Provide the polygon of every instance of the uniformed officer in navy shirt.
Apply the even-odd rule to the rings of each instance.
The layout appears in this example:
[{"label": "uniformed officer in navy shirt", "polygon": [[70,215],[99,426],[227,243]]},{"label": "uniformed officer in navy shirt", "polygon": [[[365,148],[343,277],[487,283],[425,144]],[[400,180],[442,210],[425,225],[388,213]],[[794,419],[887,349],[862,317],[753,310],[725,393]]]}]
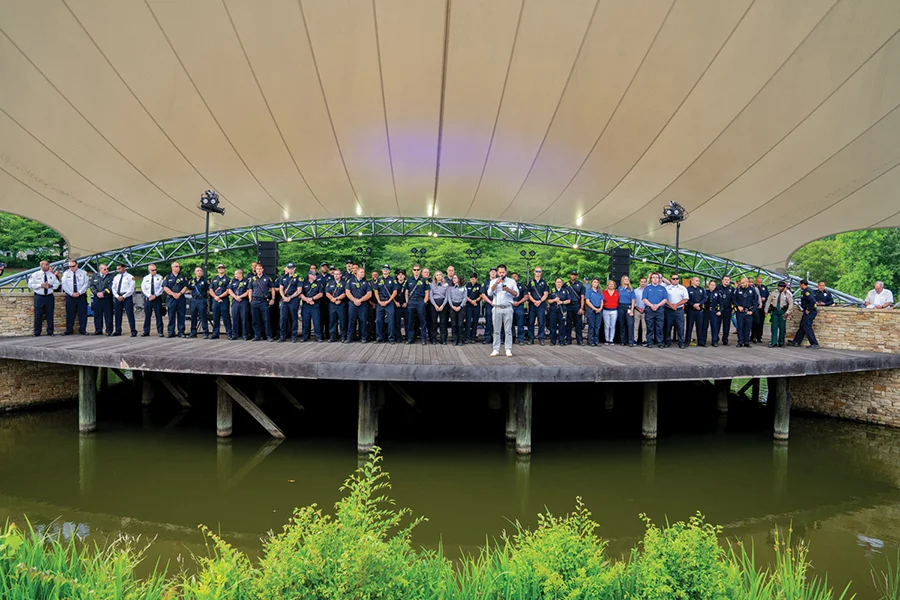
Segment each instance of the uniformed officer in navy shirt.
[{"label": "uniformed officer in navy shirt", "polygon": [[477,338],[477,327],[480,314],[480,303],[482,291],[482,287],[477,281],[477,272],[470,273],[469,283],[465,285],[467,293],[466,312],[466,320],[467,336],[469,343],[475,343]]},{"label": "uniformed officer in navy shirt", "polygon": [[705,346],[709,338],[707,336],[711,331],[711,345],[717,348],[719,340],[719,321],[721,317],[722,303],[721,295],[714,280],[709,280],[707,287],[707,294],[705,306],[703,314],[702,340],[698,342],[698,346]]},{"label": "uniformed officer in navy shirt", "polygon": [[275,287],[270,277],[264,273],[264,266],[257,264],[256,273],[248,283],[250,289],[251,313],[254,335],[253,341],[267,340],[274,342],[275,338],[271,333],[269,319],[269,307],[274,305],[274,295]]},{"label": "uniformed officer in navy shirt", "polygon": [[302,321],[302,332],[301,341],[308,341],[312,329],[314,334],[314,338],[318,343],[323,341],[323,336],[319,301],[325,296],[326,284],[325,280],[319,278],[314,270],[310,269],[307,279],[303,281],[300,290],[300,294]]},{"label": "uniformed officer in navy shirt", "polygon": [[564,346],[566,345],[566,318],[569,295],[568,291],[563,282],[562,278],[557,278],[553,287],[550,288],[547,302],[548,304],[548,316],[550,332],[550,344]]},{"label": "uniformed officer in navy shirt", "polygon": [[243,269],[238,269],[234,271],[234,276],[229,285],[229,293],[232,299],[232,307],[231,311],[232,321],[232,335],[231,339],[238,339],[243,338],[247,340],[251,340],[250,291],[248,279],[244,278]]},{"label": "uniformed officer in navy shirt", "polygon": [[395,334],[394,330],[395,318],[395,309],[394,300],[398,292],[397,286],[390,274],[390,268],[389,264],[383,264],[381,276],[376,281],[374,289],[374,297],[376,302],[375,317],[375,343],[383,343],[386,337],[389,344],[395,344]]},{"label": "uniformed officer in navy shirt", "polygon": [[[528,327],[531,337],[531,343],[533,345],[536,337],[541,345],[544,345],[546,325],[546,312],[547,306],[545,303],[549,296],[549,287],[546,281],[542,279],[542,267],[535,267],[534,272],[534,278],[528,283],[528,296],[530,301],[529,322]],[[533,330],[537,324],[537,331]]]},{"label": "uniformed officer in navy shirt", "polygon": [[328,262],[321,262],[319,268],[319,272],[317,277],[321,284],[321,288],[323,292],[322,296],[319,301],[319,308],[321,325],[323,337],[330,331],[329,312],[329,302],[325,296],[324,291],[327,287],[328,283],[333,279],[331,272],[334,268],[329,268]]},{"label": "uniformed officer in navy shirt", "polygon": [[754,313],[752,327],[751,342],[756,343],[761,343],[765,321],[765,313],[763,309],[766,303],[770,293],[768,287],[764,285],[762,277],[756,277],[753,288],[757,295],[758,303],[757,308]]},{"label": "uniformed officer in navy shirt", "polygon": [[193,278],[189,282],[188,286],[191,292],[190,315],[191,319],[190,338],[197,338],[198,325],[202,324],[203,335],[205,339],[209,339],[209,329],[207,317],[207,298],[209,285],[201,267],[196,267]]},{"label": "uniformed officer in navy shirt", "polygon": [[753,315],[758,309],[758,294],[749,284],[749,280],[742,276],[739,287],[734,290],[732,297],[733,305],[736,311],[737,331],[738,342],[737,347],[742,347],[749,348],[750,346]]},{"label": "uniformed officer in navy shirt", "polygon": [[826,285],[824,281],[818,281],[818,289],[813,294],[817,306],[831,306],[834,304],[833,295],[826,289]]},{"label": "uniformed officer in navy shirt", "polygon": [[422,344],[427,345],[427,332],[428,326],[425,306],[429,298],[430,285],[420,273],[420,264],[414,264],[412,268],[412,276],[406,281],[406,292],[408,316],[407,331],[407,338],[409,345],[415,342],[416,320],[418,317],[418,325],[420,329]]},{"label": "uniformed officer in navy shirt", "polygon": [[350,302],[348,308],[348,339],[353,342],[358,332],[361,343],[367,343],[367,323],[368,301],[372,294],[371,286],[366,278],[365,268],[359,267],[355,276],[350,281],[347,287]]},{"label": "uniformed officer in navy shirt", "polygon": [[347,313],[346,309],[348,301],[346,295],[346,283],[343,277],[343,272],[336,268],[332,272],[332,279],[326,284],[325,295],[329,303],[329,342],[341,341],[346,344],[348,340],[346,325]]},{"label": "uniformed officer in navy shirt", "polygon": [[394,335],[395,341],[403,341],[405,332],[409,330],[409,325],[406,295],[406,271],[398,268],[395,272],[395,284],[397,291],[393,303],[395,308],[394,321]]},{"label": "uniformed officer in navy shirt", "polygon": [[705,307],[708,299],[707,292],[700,285],[700,280],[698,276],[691,279],[691,285],[687,287],[688,295],[688,300],[686,306],[687,312],[685,340],[686,344],[690,345],[693,330],[696,330],[698,346],[705,345],[703,332]]},{"label": "uniformed officer in navy shirt", "polygon": [[803,312],[801,319],[800,328],[792,340],[788,342],[788,346],[801,346],[804,336],[808,338],[810,343],[810,348],[818,349],[819,347],[812,325],[817,313],[817,306],[815,297],[812,290],[809,289],[807,280],[803,279],[800,283],[800,288],[799,292],[801,308]]},{"label": "uniformed officer in navy shirt", "polygon": [[212,312],[213,322],[211,339],[218,339],[220,336],[220,321],[224,322],[225,333],[228,339],[232,339],[232,323],[230,311],[230,300],[229,287],[232,280],[225,274],[225,264],[217,264],[217,275],[211,280],[210,285],[209,293],[212,303]]},{"label": "uniformed officer in navy shirt", "polygon": [[188,278],[180,273],[180,264],[174,261],[171,265],[171,272],[165,279],[163,283],[163,291],[167,294],[166,302],[168,314],[168,337],[172,338],[176,336],[176,322],[177,324],[177,333],[178,337],[185,337],[186,298],[184,296],[187,290],[188,282]]},{"label": "uniformed officer in navy shirt", "polygon": [[720,321],[722,329],[721,341],[724,346],[728,346],[728,338],[731,327],[731,319],[733,311],[733,297],[734,289],[731,284],[730,276],[724,276],[721,281],[721,285],[716,288],[720,295],[721,305],[721,313]]},{"label": "uniformed officer in navy shirt", "polygon": [[89,287],[92,293],[92,300],[94,315],[94,323],[95,331],[94,335],[102,335],[104,323],[106,327],[106,334],[110,337],[113,333],[113,305],[112,282],[114,276],[110,273],[106,264],[99,265],[99,272],[92,275],[90,279]]},{"label": "uniformed officer in navy shirt", "polygon": [[572,333],[574,330],[578,345],[583,345],[583,327],[584,301],[585,289],[584,284],[577,279],[577,271],[573,270],[569,274],[569,280],[565,285],[570,302],[567,306],[566,323],[567,332],[566,337],[566,344],[572,344]]},{"label": "uniformed officer in navy shirt", "polygon": [[278,290],[282,300],[280,306],[280,335],[277,342],[285,342],[290,329],[291,342],[297,342],[300,303],[301,283],[295,275],[295,263],[287,263],[284,274],[277,280]]}]

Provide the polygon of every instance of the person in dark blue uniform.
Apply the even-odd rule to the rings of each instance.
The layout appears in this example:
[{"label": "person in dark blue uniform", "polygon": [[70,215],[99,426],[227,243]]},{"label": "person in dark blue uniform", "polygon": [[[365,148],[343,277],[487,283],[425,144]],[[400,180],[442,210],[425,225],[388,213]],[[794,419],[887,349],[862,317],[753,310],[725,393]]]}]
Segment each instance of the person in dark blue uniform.
[{"label": "person in dark blue uniform", "polygon": [[[709,339],[712,347],[717,347],[719,342],[719,319],[721,318],[722,302],[721,296],[714,281],[710,280],[707,286],[707,294],[703,314],[702,337],[702,341],[698,342],[698,346],[705,346]],[[706,336],[711,333],[711,339]]]},{"label": "person in dark blue uniform", "polygon": [[92,293],[93,301],[94,323],[95,331],[94,335],[102,335],[104,331],[104,323],[106,327],[106,335],[110,336],[114,333],[113,318],[113,304],[112,285],[113,275],[109,273],[108,266],[102,263],[99,267],[99,272],[92,275],[89,286]]},{"label": "person in dark blue uniform", "polygon": [[[407,332],[407,339],[409,344],[413,344],[415,340],[416,329],[417,325],[420,331],[422,344],[427,344],[427,335],[428,325],[425,306],[429,299],[430,284],[420,274],[420,264],[415,264],[412,268],[413,276],[406,282],[406,294],[408,315]],[[418,325],[415,323],[418,318]]]},{"label": "person in dark blue uniform", "polygon": [[565,285],[570,302],[567,306],[566,321],[566,344],[572,344],[572,332],[575,331],[575,338],[578,345],[583,345],[583,329],[584,301],[585,289],[584,284],[577,279],[577,271],[573,270],[569,274],[569,280]]},{"label": "person in dark blue uniform", "polygon": [[279,318],[279,334],[278,342],[285,342],[290,330],[290,338],[293,344],[297,342],[299,312],[300,308],[301,282],[295,275],[295,263],[288,263],[285,267],[285,273],[275,282],[278,287],[278,293],[281,298]]},{"label": "person in dark blue uniform", "polygon": [[763,308],[766,304],[770,293],[768,287],[764,285],[762,277],[756,277],[753,288],[757,295],[758,301],[757,308],[754,313],[751,338],[751,342],[756,343],[761,343],[765,321],[765,312]]},{"label": "person in dark blue uniform", "polygon": [[348,259],[346,262],[345,270],[342,273],[342,278],[344,282],[345,286],[349,283],[352,278],[355,277],[356,269],[356,265],[353,264],[353,261]]},{"label": "person in dark blue uniform", "polygon": [[188,286],[191,292],[190,315],[191,320],[190,335],[191,338],[197,338],[198,325],[202,325],[203,335],[204,339],[209,339],[209,329],[207,317],[207,298],[209,285],[201,267],[196,267],[193,278],[189,282]]},{"label": "person in dark blue uniform", "polygon": [[816,302],[816,306],[832,306],[834,303],[833,294],[826,289],[826,285],[824,281],[819,281],[817,290],[812,293]]},{"label": "person in dark blue uniform", "polygon": [[483,336],[483,344],[492,344],[493,328],[493,321],[492,317],[493,307],[493,300],[488,294],[488,287],[491,281],[497,278],[497,269],[491,268],[489,272],[489,276],[481,287],[481,296],[484,312],[485,322]]},{"label": "person in dark blue uniform", "polygon": [[477,273],[473,272],[470,275],[469,282],[466,286],[467,299],[466,304],[466,322],[467,338],[469,343],[475,343],[477,339],[477,329],[481,306],[480,302],[481,298],[481,286],[477,281]]},{"label": "person in dark blue uniform", "polygon": [[[534,277],[528,285],[528,295],[531,305],[530,307],[528,328],[531,335],[531,344],[534,344],[535,339],[539,340],[540,345],[544,345],[546,326],[546,312],[547,306],[545,303],[549,296],[549,287],[546,281],[542,279],[542,270],[539,266],[534,269]],[[534,330],[536,324],[537,331]]]},{"label": "person in dark blue uniform", "polygon": [[345,343],[349,342],[346,328],[347,322],[347,307],[346,285],[342,272],[338,269],[334,269],[332,278],[327,284],[325,290],[325,295],[329,302],[329,342],[334,342],[339,340]]},{"label": "person in dark blue uniform", "polygon": [[819,345],[813,329],[813,322],[817,314],[817,306],[815,296],[808,286],[808,281],[804,278],[800,283],[800,288],[799,293],[802,313],[800,328],[788,345],[796,347],[801,345],[805,335],[810,341],[810,348],[818,349]]},{"label": "person in dark blue uniform", "polygon": [[733,309],[733,295],[735,290],[731,283],[730,277],[724,276],[722,279],[721,285],[717,286],[717,290],[720,294],[722,308],[721,313],[720,321],[722,329],[721,339],[722,345],[728,346],[728,338],[731,326],[731,320]]},{"label": "person in dark blue uniform", "polygon": [[395,314],[394,315],[394,339],[397,341],[402,341],[406,332],[409,328],[409,324],[406,297],[406,271],[398,268],[395,272],[395,285],[397,292],[395,295],[393,302]]},{"label": "person in dark blue uniform", "polygon": [[376,302],[375,317],[375,343],[383,343],[387,340],[391,344],[395,344],[395,334],[394,330],[395,320],[395,309],[394,300],[398,293],[397,287],[393,279],[390,275],[390,266],[384,263],[381,275],[375,283],[374,296]]},{"label": "person in dark blue uniform", "polygon": [[176,337],[176,323],[178,337],[185,337],[186,299],[183,295],[187,292],[188,278],[180,273],[180,264],[174,261],[171,265],[171,272],[165,279],[163,283],[163,291],[167,294],[166,302],[168,317],[168,325],[167,330],[169,338]]},{"label": "person in dark blue uniform", "polygon": [[270,277],[264,273],[264,266],[257,264],[256,269],[256,275],[250,278],[248,285],[250,289],[251,313],[254,335],[253,341],[267,340],[274,342],[275,338],[271,333],[269,319],[269,307],[274,305],[274,297],[275,287]]},{"label": "person in dark blue uniform", "polygon": [[302,331],[301,342],[309,341],[311,329],[315,337],[316,342],[322,342],[324,339],[322,330],[319,300],[325,295],[326,285],[325,280],[317,277],[315,271],[310,269],[307,280],[303,281],[300,290],[300,294],[302,321]]},{"label": "person in dark blue uniform", "polygon": [[372,294],[371,286],[366,278],[365,269],[360,267],[357,271],[356,276],[352,278],[347,287],[349,303],[348,310],[348,340],[354,341],[358,332],[361,343],[367,343],[367,323],[368,301]]},{"label": "person in dark blue uniform", "polygon": [[[36,337],[41,335],[43,323],[46,319],[46,331],[48,336],[54,336],[54,317],[55,303],[53,292],[60,284],[56,275],[52,272],[48,261],[44,260],[40,262],[40,270],[33,273],[29,276],[28,285],[34,293],[34,306],[33,335]],[[71,335],[74,319],[74,314],[70,318],[69,304],[67,300],[67,325],[66,334]],[[71,290],[73,281],[71,273],[67,278],[68,282],[67,288]],[[76,261],[69,261],[70,265]]]},{"label": "person in dark blue uniform", "polygon": [[[518,295],[512,304],[513,308],[513,342],[523,346],[525,340],[525,326],[526,304],[528,301],[528,292],[525,285],[519,286],[519,274],[514,272],[510,275],[518,287]],[[503,332],[508,335],[511,332]]]},{"label": "person in dark blue uniform", "polygon": [[241,339],[251,340],[250,292],[249,283],[244,277],[242,269],[237,269],[229,285],[229,294],[232,299],[231,318],[232,316],[232,340]]},{"label": "person in dark blue uniform", "polygon": [[233,332],[230,307],[230,300],[229,287],[231,283],[231,279],[225,274],[225,264],[217,264],[217,275],[210,282],[209,295],[212,301],[212,312],[213,322],[211,339],[218,339],[220,336],[220,322],[224,322],[224,326],[227,338],[232,340],[233,336]]},{"label": "person in dark blue uniform", "polygon": [[668,299],[668,293],[666,289],[660,282],[660,277],[659,273],[652,273],[651,282],[644,290],[642,298],[645,305],[646,346],[651,347],[655,344],[660,348],[664,348],[664,337],[665,309]]},{"label": "person in dark blue uniform", "polygon": [[566,345],[566,329],[565,318],[567,310],[568,296],[568,289],[564,286],[562,278],[557,278],[553,287],[550,288],[547,301],[548,309],[547,313],[548,317],[550,333],[550,344],[554,347],[558,342],[561,347]]},{"label": "person in dark blue uniform", "polygon": [[319,271],[317,277],[320,283],[323,294],[319,301],[319,310],[323,339],[327,335],[330,330],[329,307],[330,303],[325,296],[324,292],[328,284],[333,278],[331,273],[332,269],[326,261],[319,264]]},{"label": "person in dark blue uniform", "polygon": [[737,347],[741,347],[750,348],[750,344],[753,315],[758,309],[758,296],[756,291],[749,285],[749,281],[746,277],[742,277],[739,286],[733,293],[733,304],[736,311],[738,344],[737,342]]},{"label": "person in dark blue uniform", "polygon": [[375,324],[376,320],[376,309],[378,305],[375,296],[375,290],[378,284],[380,274],[376,271],[371,271],[369,279],[369,283],[371,294],[367,302],[366,321],[366,340],[375,340],[376,330]]},{"label": "person in dark blue uniform", "polygon": [[692,333],[696,328],[697,342],[697,346],[705,346],[704,323],[704,317],[706,305],[708,299],[707,292],[700,285],[700,281],[699,277],[692,277],[691,284],[687,289],[688,293],[688,301],[686,306],[687,312],[687,327],[685,335],[685,341],[687,345],[691,345]]},{"label": "person in dark blue uniform", "polygon": [[114,317],[115,329],[114,336],[121,336],[123,316],[127,318],[131,337],[135,337],[138,335],[134,310],[134,298],[135,284],[134,277],[128,273],[125,265],[120,263],[116,267],[117,272],[112,281],[112,286],[114,310]]}]

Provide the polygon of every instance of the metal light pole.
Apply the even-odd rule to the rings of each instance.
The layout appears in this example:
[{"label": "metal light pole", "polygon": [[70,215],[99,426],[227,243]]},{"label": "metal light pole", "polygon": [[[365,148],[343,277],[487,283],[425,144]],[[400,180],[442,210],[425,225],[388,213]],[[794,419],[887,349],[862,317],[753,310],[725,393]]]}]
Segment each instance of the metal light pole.
[{"label": "metal light pole", "polygon": [[213,213],[222,215],[226,210],[219,205],[219,195],[214,190],[208,189],[201,196],[199,207],[202,211],[206,213],[206,219],[204,245],[204,276],[208,277],[209,232],[210,215]]},{"label": "metal light pole", "polygon": [[672,223],[676,223],[675,262],[675,273],[680,276],[679,269],[679,256],[680,232],[681,222],[687,218],[688,214],[686,210],[681,205],[674,201],[670,201],[668,205],[664,207],[663,212],[664,216],[660,220],[661,225]]}]

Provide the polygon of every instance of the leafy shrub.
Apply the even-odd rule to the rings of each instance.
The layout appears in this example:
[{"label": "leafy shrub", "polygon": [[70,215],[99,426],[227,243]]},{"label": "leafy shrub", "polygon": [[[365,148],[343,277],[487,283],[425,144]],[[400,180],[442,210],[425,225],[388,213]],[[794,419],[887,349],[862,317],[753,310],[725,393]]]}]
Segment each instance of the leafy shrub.
[{"label": "leafy shrub", "polygon": [[235,549],[206,527],[200,526],[207,540],[207,557],[193,556],[199,568],[195,575],[182,577],[181,588],[182,597],[186,600],[240,600],[251,597],[251,587],[253,579],[257,574],[246,555]]}]

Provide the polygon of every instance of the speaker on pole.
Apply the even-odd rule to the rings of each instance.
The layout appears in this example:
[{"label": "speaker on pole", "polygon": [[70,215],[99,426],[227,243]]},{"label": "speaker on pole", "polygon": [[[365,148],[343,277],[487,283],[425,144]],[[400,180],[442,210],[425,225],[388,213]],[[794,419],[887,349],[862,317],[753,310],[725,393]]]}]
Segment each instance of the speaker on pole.
[{"label": "speaker on pole", "polygon": [[272,278],[278,277],[278,246],[277,242],[260,242],[257,247],[257,262],[263,266],[265,274]]},{"label": "speaker on pole", "polygon": [[618,283],[620,282],[622,276],[630,276],[630,266],[631,258],[630,249],[625,248],[623,249],[613,249],[610,254],[609,267],[610,278]]}]

